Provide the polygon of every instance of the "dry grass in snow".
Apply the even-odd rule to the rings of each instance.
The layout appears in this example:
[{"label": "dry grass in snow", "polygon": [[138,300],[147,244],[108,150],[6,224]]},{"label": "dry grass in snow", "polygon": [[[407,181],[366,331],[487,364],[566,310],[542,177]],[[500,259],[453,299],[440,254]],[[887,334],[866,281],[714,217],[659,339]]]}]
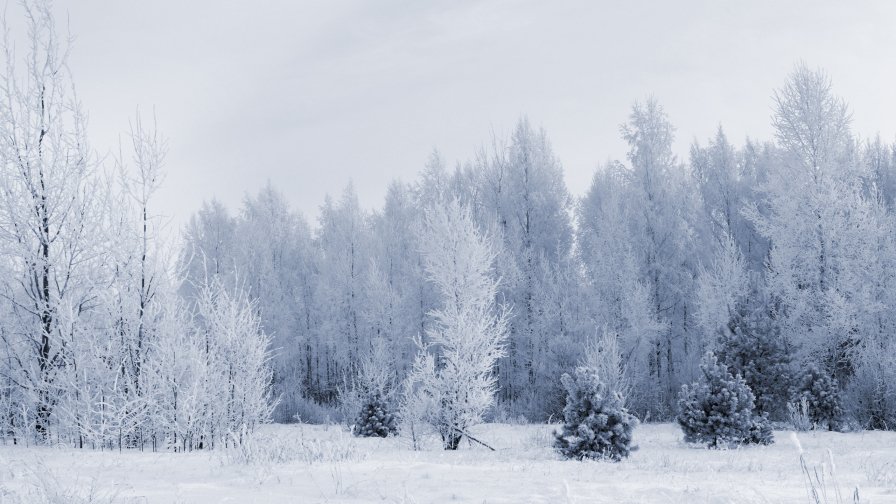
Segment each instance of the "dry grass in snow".
[{"label": "dry grass in snow", "polygon": [[856,488],[862,503],[896,503],[896,433],[777,432],[774,446],[719,451],[684,445],[677,427],[670,424],[642,424],[634,434],[640,449],[622,463],[561,461],[551,448],[553,426],[489,424],[474,429],[474,434],[496,447],[495,453],[465,443],[457,453],[440,451],[434,439],[431,449],[414,452],[403,439],[356,439],[338,426],[276,425],[265,427],[256,438],[239,449],[187,453],[103,452],[56,448],[0,447],[0,503],[287,503],[432,503],[465,502],[488,503],[756,503],[853,502]]}]

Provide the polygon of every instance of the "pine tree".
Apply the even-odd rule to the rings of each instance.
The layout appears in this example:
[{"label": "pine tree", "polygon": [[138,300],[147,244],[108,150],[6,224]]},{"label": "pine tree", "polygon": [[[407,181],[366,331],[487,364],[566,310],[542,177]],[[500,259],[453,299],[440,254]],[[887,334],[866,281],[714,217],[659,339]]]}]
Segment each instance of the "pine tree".
[{"label": "pine tree", "polygon": [[397,434],[397,426],[395,417],[386,401],[377,392],[369,395],[362,408],[356,420],[353,432],[356,436],[363,437],[384,437]]},{"label": "pine tree", "polygon": [[721,332],[718,342],[718,360],[734,375],[741,375],[755,397],[755,406],[758,413],[780,418],[786,414],[783,407],[787,402],[792,384],[791,361],[791,350],[788,343],[782,336],[779,325],[767,310],[768,305],[755,288],[751,293],[739,302],[730,319],[726,330]]},{"label": "pine tree", "polygon": [[640,422],[625,409],[623,398],[617,393],[609,390],[592,367],[576,367],[573,377],[565,373],[560,380],[567,391],[567,403],[564,409],[564,425],[561,433],[555,432],[555,448],[567,458],[584,459],[606,459],[618,461],[630,455],[633,429]]},{"label": "pine tree", "polygon": [[679,399],[679,410],[678,421],[685,435],[685,441],[692,443],[705,443],[710,449],[742,444],[770,444],[774,441],[766,415],[757,415],[754,409],[754,396],[741,376],[732,376],[727,367],[719,363],[713,352],[707,352],[701,364],[702,380],[689,386],[683,386]]},{"label": "pine tree", "polygon": [[809,420],[816,426],[832,430],[839,429],[842,421],[843,413],[842,405],[838,381],[825,372],[815,363],[809,363],[799,377],[794,399],[795,403],[805,398],[808,405]]}]

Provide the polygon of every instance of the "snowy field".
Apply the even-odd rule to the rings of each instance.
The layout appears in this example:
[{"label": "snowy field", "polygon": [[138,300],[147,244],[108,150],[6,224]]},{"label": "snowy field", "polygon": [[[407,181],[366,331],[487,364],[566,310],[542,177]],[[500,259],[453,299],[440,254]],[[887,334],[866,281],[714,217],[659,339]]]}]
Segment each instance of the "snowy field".
[{"label": "snowy field", "polygon": [[[800,450],[791,432],[777,431],[775,445],[714,452],[682,444],[679,429],[673,424],[644,425],[635,430],[639,450],[622,463],[560,461],[550,447],[552,426],[488,424],[475,429],[475,434],[496,446],[496,452],[465,444],[455,453],[435,449],[413,452],[402,439],[356,439],[337,426],[269,425],[249,450],[182,453],[105,452],[56,448],[0,447],[0,503],[39,502],[192,503],[243,502],[302,503],[440,503],[445,502],[510,503],[532,502],[553,503],[629,502],[634,503],[723,503],[808,502],[805,476],[800,465]],[[797,435],[810,471],[825,475],[829,502],[837,502],[837,487],[844,502],[851,502],[854,489],[858,486],[862,503],[896,503],[896,433],[873,432],[849,433],[808,432]],[[835,465],[832,478],[830,467],[831,457]]]}]

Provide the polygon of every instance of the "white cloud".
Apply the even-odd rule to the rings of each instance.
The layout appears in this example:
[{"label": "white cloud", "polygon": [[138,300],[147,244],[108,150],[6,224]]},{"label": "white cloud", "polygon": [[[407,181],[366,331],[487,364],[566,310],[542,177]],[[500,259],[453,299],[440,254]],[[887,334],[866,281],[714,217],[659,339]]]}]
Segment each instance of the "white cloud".
[{"label": "white cloud", "polygon": [[692,138],[708,138],[721,122],[735,142],[747,135],[769,137],[770,94],[798,58],[829,70],[836,90],[853,104],[856,132],[867,136],[878,130],[891,140],[896,134],[896,98],[891,91],[896,70],[895,3],[883,1],[862,5],[840,2],[464,2],[443,4],[390,2],[108,2],[90,0],[56,5],[61,14],[67,11],[77,41],[72,63],[81,96],[90,113],[94,144],[101,149],[111,148],[138,104],[145,110],[154,107],[172,146],[162,210],[180,223],[205,199],[216,196],[232,206],[270,178],[304,213],[314,215],[326,192],[337,193],[352,178],[365,205],[378,206],[391,177],[412,178],[435,146],[450,160],[467,159],[494,131],[505,133],[522,113],[546,128],[565,167],[572,192],[581,193],[598,162],[626,155],[617,131],[632,102],[654,93],[678,128],[677,153],[683,157]]}]

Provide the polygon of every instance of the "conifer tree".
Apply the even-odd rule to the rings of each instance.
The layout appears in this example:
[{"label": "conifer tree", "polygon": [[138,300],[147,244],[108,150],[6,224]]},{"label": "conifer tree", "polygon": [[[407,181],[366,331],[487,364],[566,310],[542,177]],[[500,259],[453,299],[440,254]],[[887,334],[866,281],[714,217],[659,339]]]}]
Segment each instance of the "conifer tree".
[{"label": "conifer tree", "polygon": [[561,380],[567,392],[567,403],[564,409],[564,424],[561,432],[555,432],[555,448],[567,458],[584,459],[606,459],[618,461],[629,456],[631,449],[632,435],[634,428],[640,422],[624,408],[624,400],[618,392],[612,391],[601,379],[595,369],[586,367],[576,367],[574,375],[564,374]]},{"label": "conifer tree", "polygon": [[774,441],[766,415],[757,415],[754,409],[754,396],[741,376],[732,376],[727,367],[719,363],[713,352],[707,352],[701,364],[702,376],[699,382],[683,386],[679,399],[679,409],[678,422],[684,433],[686,442],[706,444],[709,448],[718,448],[743,444],[770,444]]},{"label": "conifer tree", "polygon": [[833,430],[839,429],[842,421],[843,411],[838,381],[814,363],[809,363],[799,377],[795,395],[795,403],[805,398],[808,405],[808,411],[809,419],[815,426]]},{"label": "conifer tree", "polygon": [[386,401],[377,393],[373,393],[367,398],[355,423],[354,434],[360,437],[386,437],[397,434],[397,426],[394,415],[391,411]]},{"label": "conifer tree", "polygon": [[725,365],[733,375],[741,375],[755,397],[755,408],[759,414],[767,414],[773,417],[782,418],[785,414],[783,407],[787,402],[792,384],[791,359],[792,351],[789,344],[781,333],[779,325],[769,311],[771,304],[755,289],[739,302],[727,325],[727,330],[722,330],[718,342],[718,361]]}]

